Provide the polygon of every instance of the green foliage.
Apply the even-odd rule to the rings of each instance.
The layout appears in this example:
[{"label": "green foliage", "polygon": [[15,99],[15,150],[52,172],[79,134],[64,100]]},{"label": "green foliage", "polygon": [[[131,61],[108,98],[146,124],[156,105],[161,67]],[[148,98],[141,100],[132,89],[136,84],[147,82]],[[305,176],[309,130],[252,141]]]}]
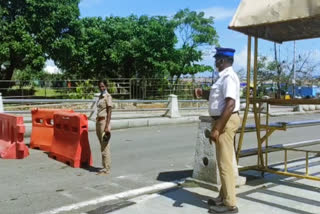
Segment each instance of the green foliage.
[{"label": "green foliage", "polygon": [[70,24],[74,20],[78,18],[79,14],[78,4],[80,0],[16,0],[12,1],[0,1],[0,79],[10,80],[15,70],[37,72],[41,71],[48,56],[51,52],[52,47],[56,42],[60,42],[64,35],[68,33]]},{"label": "green foliage", "polygon": [[169,61],[176,41],[173,23],[165,17],[130,16],[128,17],[108,17],[104,20],[96,17],[82,19],[73,26],[74,30],[69,36],[68,42],[59,43],[56,47],[56,53],[52,56],[59,67],[66,71],[66,74],[76,74],[78,78],[88,78],[93,76],[97,79],[119,77],[123,78],[142,77],[146,78],[165,75],[168,69]]},{"label": "green foliage", "polygon": [[[128,17],[107,17],[103,19],[99,17],[84,18],[78,21],[73,23],[71,32],[60,43],[56,43],[55,50],[52,57],[58,66],[67,72],[65,74],[75,74],[77,78],[85,79],[94,77],[98,79],[105,78],[161,78],[169,76],[180,76],[184,74],[192,74],[212,70],[212,67],[199,64],[196,63],[202,59],[203,54],[200,48],[209,45],[217,44],[218,37],[213,25],[213,18],[205,18],[203,13],[192,12],[186,9],[178,12],[176,16],[172,19],[162,16],[156,16],[152,17],[144,16],[138,17],[133,15]],[[177,47],[181,42],[177,40],[182,38],[183,46]]]},{"label": "green foliage", "polygon": [[31,67],[27,66],[24,70],[15,70],[15,71],[12,78],[14,80],[26,81],[35,80],[44,80],[46,79],[51,75],[42,70],[40,71],[35,71],[29,68]]},{"label": "green foliage", "polygon": [[[213,26],[214,22],[212,17],[206,18],[203,12],[195,12],[187,9],[179,11],[173,18],[162,16],[139,16],[132,15],[128,17],[91,17],[79,18],[79,10],[78,5],[80,0],[17,0],[13,1],[0,1],[0,79],[29,80],[38,80],[42,83],[30,82],[36,87],[41,86],[45,83],[51,82],[47,86],[61,87],[67,82],[58,80],[75,79],[135,78],[149,78],[164,79],[154,93],[160,96],[166,93],[169,86],[173,93],[178,84],[169,81],[178,80],[181,75],[197,73],[207,71],[212,71],[211,67],[198,63],[202,60],[204,48],[218,44],[218,36]],[[75,92],[68,88],[68,93],[72,92],[70,96],[76,98],[89,98],[96,89],[87,81],[76,84]],[[42,71],[46,59],[52,59],[63,72],[62,74],[48,74]],[[109,82],[109,93],[121,93],[115,83]],[[139,93],[143,91],[143,87],[152,87],[152,85],[143,85],[138,89]]]},{"label": "green foliage", "polygon": [[76,83],[76,88],[75,92],[73,92],[69,94],[70,98],[75,99],[92,99],[94,95],[94,94],[97,90],[94,86],[90,80],[85,80],[87,81],[84,81]]},{"label": "green foliage", "polygon": [[174,17],[176,28],[177,36],[181,39],[180,46],[176,51],[175,57],[173,58],[176,65],[176,69],[171,70],[170,73],[171,77],[176,76],[178,80],[181,75],[190,74],[195,74],[200,72],[209,71],[213,71],[212,67],[200,64],[197,64],[197,62],[201,61],[203,56],[201,49],[205,47],[205,46],[218,45],[218,35],[213,26],[214,22],[213,17],[205,18],[205,14],[202,12],[197,13],[188,9],[184,9],[179,11]]},{"label": "green foliage", "polygon": [[108,92],[111,94],[117,93],[117,88],[115,82],[110,82],[112,81],[107,80],[108,88]]}]

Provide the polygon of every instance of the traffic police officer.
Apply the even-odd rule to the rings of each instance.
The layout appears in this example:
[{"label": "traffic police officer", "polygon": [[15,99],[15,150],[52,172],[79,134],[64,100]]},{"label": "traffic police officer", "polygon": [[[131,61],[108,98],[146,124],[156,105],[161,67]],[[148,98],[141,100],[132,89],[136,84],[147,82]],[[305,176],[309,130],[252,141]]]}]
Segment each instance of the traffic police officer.
[{"label": "traffic police officer", "polygon": [[235,174],[234,163],[235,156],[234,149],[234,137],[240,125],[240,119],[239,115],[240,105],[240,82],[238,77],[232,67],[234,54],[235,50],[228,48],[216,48],[215,60],[216,67],[219,73],[219,77],[215,84],[212,85],[209,97],[209,113],[213,120],[211,135],[211,139],[214,143],[215,141],[217,161],[220,174],[221,184],[220,197],[208,201],[210,206],[209,211],[212,211],[216,213],[237,213],[238,209],[236,206]]},{"label": "traffic police officer", "polygon": [[238,209],[236,205],[236,194],[235,185],[236,177],[235,172],[237,172],[235,161],[234,140],[235,135],[240,125],[240,119],[239,115],[240,105],[240,82],[238,77],[232,67],[234,54],[235,50],[228,48],[216,48],[215,60],[215,64],[219,74],[218,80],[214,83],[209,91],[196,90],[195,92],[197,97],[201,96],[209,100],[209,114],[212,118],[211,142],[214,142],[216,147],[216,157],[220,174],[221,186],[219,197],[210,199],[208,200],[209,208],[209,212],[214,213],[237,213]]},{"label": "traffic police officer", "polygon": [[110,94],[108,93],[107,88],[107,83],[103,81],[99,81],[98,85],[101,93],[98,99],[97,104],[96,130],[96,133],[100,143],[101,147],[102,161],[103,169],[96,174],[101,175],[106,175],[110,173],[111,163],[110,150],[110,146],[109,142],[111,135],[111,124],[110,126],[112,107],[112,98]]}]

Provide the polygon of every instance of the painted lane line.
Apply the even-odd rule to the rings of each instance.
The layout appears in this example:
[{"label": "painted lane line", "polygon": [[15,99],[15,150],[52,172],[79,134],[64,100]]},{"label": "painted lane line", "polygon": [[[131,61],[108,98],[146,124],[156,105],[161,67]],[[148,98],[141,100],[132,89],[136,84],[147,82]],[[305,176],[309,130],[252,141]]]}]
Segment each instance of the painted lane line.
[{"label": "painted lane line", "polygon": [[68,192],[59,192],[60,194],[66,197],[71,199],[76,200],[77,198],[70,193]]},{"label": "painted lane line", "polygon": [[178,181],[174,182],[166,182],[150,186],[132,190],[112,195],[105,196],[90,200],[82,202],[76,203],[58,208],[40,213],[41,214],[55,214],[63,212],[65,212],[78,209],[92,205],[94,205],[114,200],[127,199],[139,196],[145,194],[156,192],[172,188],[178,186],[178,183],[182,181]]}]

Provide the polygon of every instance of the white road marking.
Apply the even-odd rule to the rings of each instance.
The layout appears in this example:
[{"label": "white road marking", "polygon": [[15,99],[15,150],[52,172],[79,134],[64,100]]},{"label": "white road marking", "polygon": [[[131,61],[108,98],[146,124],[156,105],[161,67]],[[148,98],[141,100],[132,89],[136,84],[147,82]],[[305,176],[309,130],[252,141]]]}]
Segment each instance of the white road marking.
[{"label": "white road marking", "polygon": [[83,188],[92,192],[101,194],[103,192],[101,191],[100,191],[97,189],[90,187],[85,187]]},{"label": "white road marking", "polygon": [[40,213],[41,214],[55,214],[69,211],[74,210],[88,206],[106,202],[112,200],[127,199],[150,193],[157,192],[175,187],[177,186],[180,181],[176,181],[174,182],[165,182],[151,186],[145,187],[116,194],[112,195],[104,196],[94,199],[82,202],[76,203],[58,208]]},{"label": "white road marking", "polygon": [[74,197],[71,193],[63,191],[64,192],[59,192],[60,194],[68,198],[72,199],[76,199],[76,197]]}]

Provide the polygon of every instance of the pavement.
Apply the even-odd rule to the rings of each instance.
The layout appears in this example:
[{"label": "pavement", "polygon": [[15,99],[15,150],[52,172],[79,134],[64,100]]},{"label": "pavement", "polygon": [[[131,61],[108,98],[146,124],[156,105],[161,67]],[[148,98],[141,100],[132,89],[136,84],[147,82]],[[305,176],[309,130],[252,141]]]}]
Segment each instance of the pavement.
[{"label": "pavement", "polygon": [[[249,171],[241,175],[247,176],[248,180],[247,185],[239,187],[237,191],[238,206],[240,214],[292,214],[296,213],[303,214],[320,214],[320,182],[303,179],[291,178],[266,173],[264,178],[260,177],[259,174],[253,171]],[[85,212],[89,214],[107,213],[118,214],[196,214],[194,213],[203,214],[208,213],[207,201],[209,197],[217,197],[219,193],[196,186],[190,187],[187,182],[183,184],[166,191],[159,193],[145,195],[125,201],[121,201],[120,203],[101,207],[97,209]],[[301,173],[305,173],[305,161],[296,161],[289,164],[289,170]],[[310,161],[310,173],[313,175],[319,175],[320,171],[320,158],[316,157]],[[281,164],[272,166],[277,169],[283,170],[284,166]]]}]

